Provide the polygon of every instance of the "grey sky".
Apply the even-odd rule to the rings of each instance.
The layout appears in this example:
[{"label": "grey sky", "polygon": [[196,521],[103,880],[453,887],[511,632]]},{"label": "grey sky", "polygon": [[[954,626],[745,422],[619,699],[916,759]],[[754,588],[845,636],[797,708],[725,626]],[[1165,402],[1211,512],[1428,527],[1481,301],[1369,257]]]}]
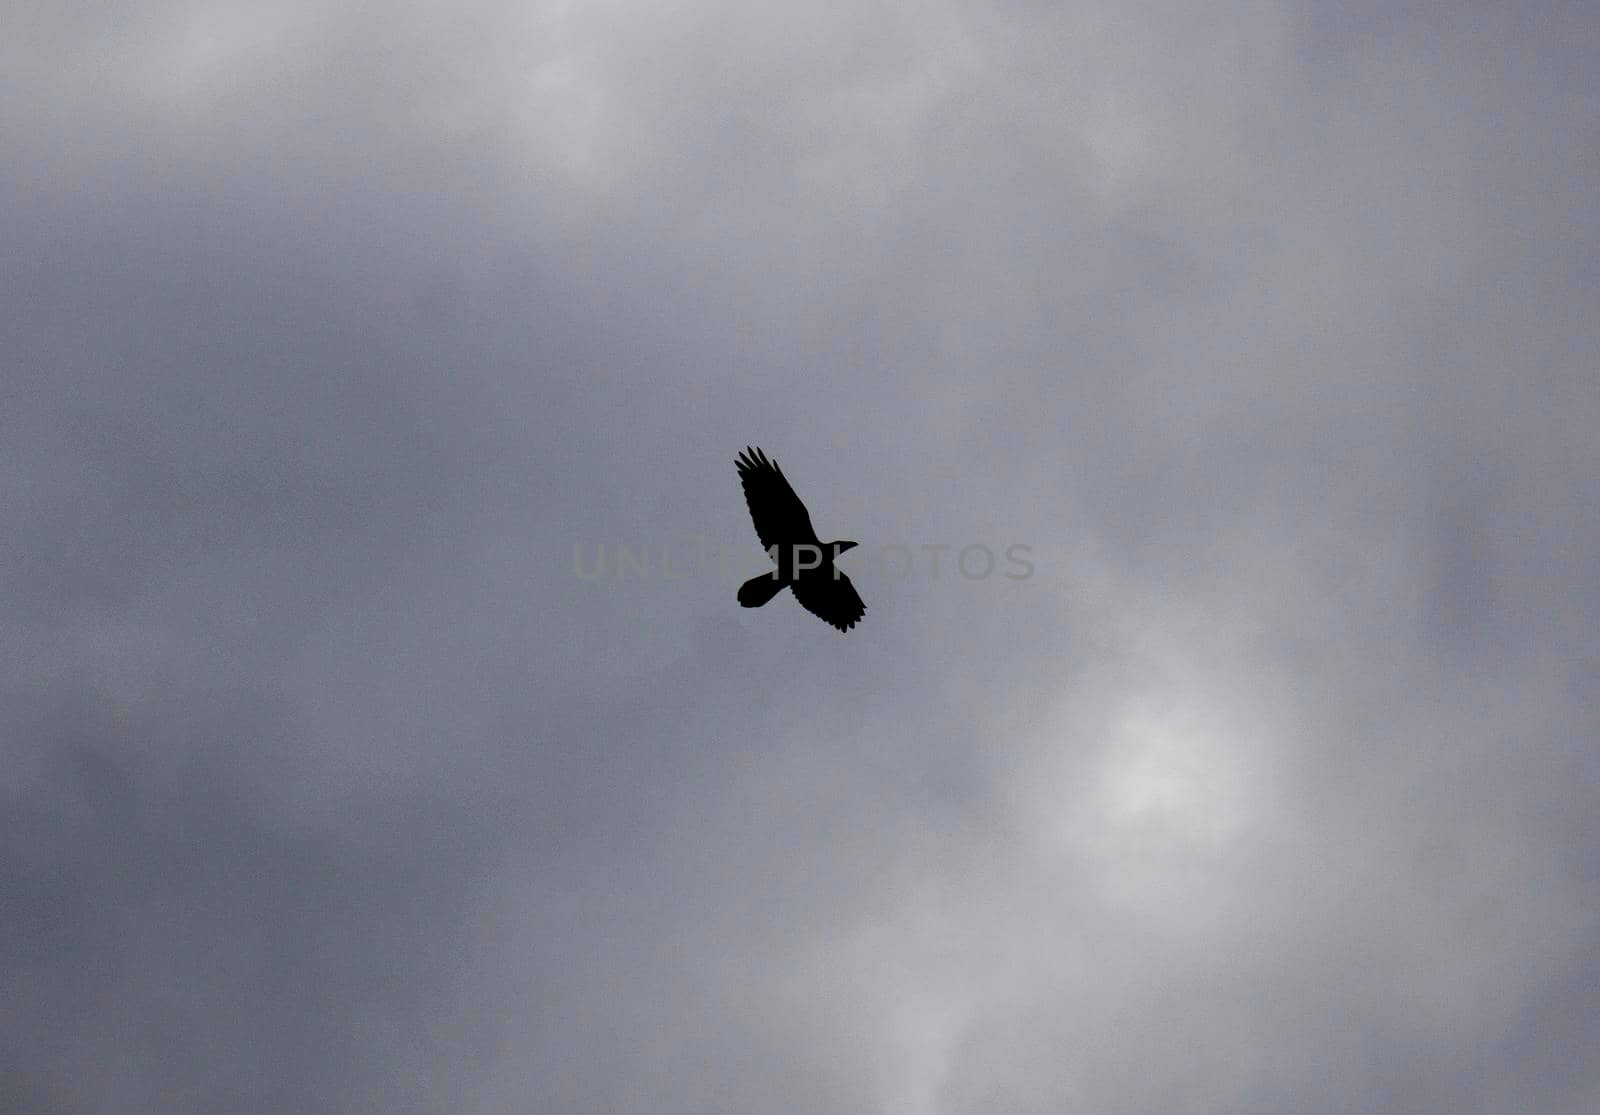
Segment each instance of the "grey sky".
[{"label": "grey sky", "polygon": [[[0,1109],[26,1111],[894,1112],[1591,1111],[1600,1108],[1600,710],[1596,704],[1600,501],[1600,216],[1600,18],[1590,5],[977,4],[546,3],[16,5],[0,19],[3,610],[0,614]],[[778,458],[827,538],[1034,547],[1028,580],[862,576],[866,620],[844,637],[785,600],[743,612],[731,577],[578,580],[571,545],[754,544],[732,460],[748,444]]]}]

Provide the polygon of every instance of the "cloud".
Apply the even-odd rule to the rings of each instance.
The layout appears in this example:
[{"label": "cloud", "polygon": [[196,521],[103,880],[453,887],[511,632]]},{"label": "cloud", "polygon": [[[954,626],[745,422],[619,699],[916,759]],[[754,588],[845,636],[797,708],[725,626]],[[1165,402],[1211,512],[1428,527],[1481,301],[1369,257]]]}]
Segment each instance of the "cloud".
[{"label": "cloud", "polygon": [[[1592,17],[1576,6],[1516,22],[1500,12],[1094,5],[409,5],[158,5],[109,19],[78,6],[8,18],[4,91],[8,378],[0,450],[6,518],[0,881],[11,927],[0,947],[0,1104],[23,1110],[233,1109],[978,1111],[1347,1109],[1586,1110],[1594,1105],[1594,668],[1593,242]],[[780,458],[824,533],[882,545],[1030,545],[1036,576],[863,578],[869,620],[844,640],[787,602],[739,611],[729,578],[579,579],[571,544],[749,546],[731,457],[749,443]]]}]

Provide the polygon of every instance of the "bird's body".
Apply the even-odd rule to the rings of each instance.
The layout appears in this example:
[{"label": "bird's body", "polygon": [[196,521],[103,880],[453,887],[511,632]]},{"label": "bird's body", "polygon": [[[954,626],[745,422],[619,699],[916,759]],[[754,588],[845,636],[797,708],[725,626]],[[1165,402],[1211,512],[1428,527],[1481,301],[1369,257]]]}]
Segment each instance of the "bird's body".
[{"label": "bird's body", "polygon": [[776,563],[773,571],[745,582],[738,591],[739,602],[746,607],[761,607],[785,588],[789,588],[804,607],[841,631],[847,631],[864,615],[865,607],[847,576],[834,564],[839,555],[856,545],[853,541],[820,542],[815,532],[806,509],[775,462],[767,458],[761,450],[749,448],[737,458],[738,471],[759,541]]}]

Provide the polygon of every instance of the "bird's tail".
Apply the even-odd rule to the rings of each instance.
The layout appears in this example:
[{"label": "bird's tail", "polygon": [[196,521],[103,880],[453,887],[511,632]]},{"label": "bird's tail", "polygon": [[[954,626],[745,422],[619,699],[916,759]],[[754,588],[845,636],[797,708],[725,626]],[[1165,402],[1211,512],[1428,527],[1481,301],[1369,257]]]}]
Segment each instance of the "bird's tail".
[{"label": "bird's tail", "polygon": [[786,586],[787,582],[770,573],[757,576],[743,583],[738,590],[738,600],[741,605],[747,608],[761,607]]}]

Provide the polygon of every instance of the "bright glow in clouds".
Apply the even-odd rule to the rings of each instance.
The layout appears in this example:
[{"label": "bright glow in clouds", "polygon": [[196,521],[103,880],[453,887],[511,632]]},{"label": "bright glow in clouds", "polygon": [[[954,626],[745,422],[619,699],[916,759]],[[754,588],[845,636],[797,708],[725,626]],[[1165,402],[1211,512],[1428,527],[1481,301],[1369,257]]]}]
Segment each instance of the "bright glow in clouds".
[{"label": "bright glow in clouds", "polygon": [[1157,920],[1221,902],[1217,888],[1237,865],[1236,854],[1266,821],[1276,789],[1265,712],[1214,663],[1197,665],[1197,657],[1169,638],[1134,637],[1145,646],[1147,672],[1136,681],[1124,678],[1121,694],[1096,703],[1070,691],[1059,700],[1057,719],[1030,732],[1030,756],[1019,766],[1018,808],[1047,855],[1077,863],[1095,891],[1113,906],[1132,909]]},{"label": "bright glow in clouds", "polygon": [[1191,850],[1220,851],[1247,826],[1250,814],[1251,776],[1243,742],[1208,710],[1182,703],[1164,708],[1158,698],[1130,706],[1114,727],[1101,770],[1098,797],[1102,815],[1116,832],[1142,845],[1182,846]]}]

